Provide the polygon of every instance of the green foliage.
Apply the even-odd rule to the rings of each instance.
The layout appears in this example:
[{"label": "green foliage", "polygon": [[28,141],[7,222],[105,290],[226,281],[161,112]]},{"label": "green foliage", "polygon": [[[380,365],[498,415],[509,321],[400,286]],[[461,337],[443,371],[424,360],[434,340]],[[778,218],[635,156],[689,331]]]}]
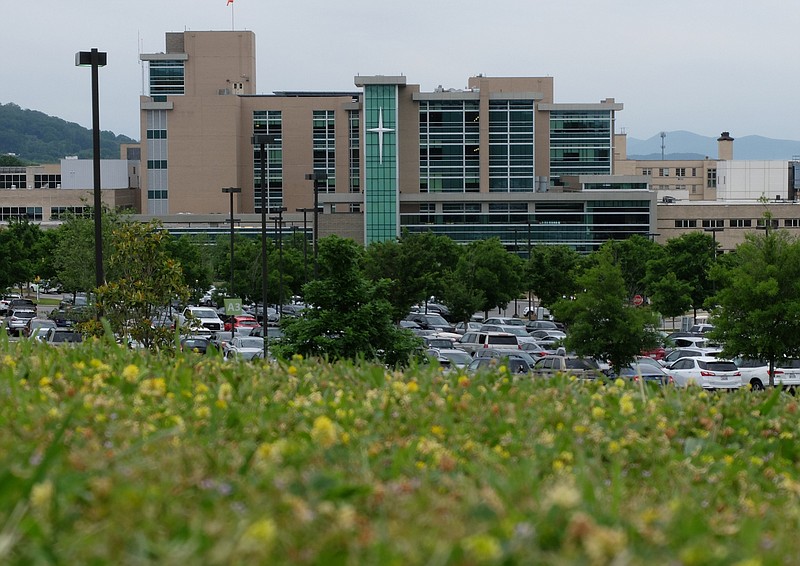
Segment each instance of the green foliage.
[{"label": "green foliage", "polygon": [[750,358],[767,360],[770,364],[770,385],[774,385],[774,369],[776,360],[781,357],[800,357],[800,243],[780,229],[761,235],[748,234],[744,243],[738,246],[727,262],[718,264],[712,273],[722,287],[712,300],[717,305],[712,311],[715,328],[710,335],[724,343],[724,353],[729,356],[741,355]]},{"label": "green foliage", "polygon": [[458,245],[450,238],[446,236],[436,235],[431,232],[412,234],[406,232],[400,240],[373,243],[368,247],[364,263],[365,274],[374,281],[385,279],[391,280],[391,292],[389,297],[393,307],[393,318],[397,321],[406,316],[414,304],[421,303],[431,296],[441,297],[445,295],[449,286],[445,283],[458,262],[460,251]]},{"label": "green foliage", "polygon": [[671,272],[675,274],[677,280],[685,283],[688,287],[691,308],[696,311],[704,307],[705,301],[713,294],[713,286],[709,277],[709,273],[715,253],[713,247],[714,239],[703,232],[691,232],[669,240],[666,245],[664,258],[652,260],[649,265],[650,271],[648,281],[655,281]]},{"label": "green foliage", "polygon": [[[469,304],[476,304],[479,297],[484,298],[479,309],[485,312],[498,307],[504,307],[522,292],[522,283],[523,262],[517,255],[507,252],[498,238],[472,242],[463,249],[454,273],[455,278],[464,286],[455,289],[451,287],[444,293],[447,304],[461,313],[466,309],[452,298],[448,298],[448,293],[454,292],[456,297],[462,297]],[[474,295],[471,299],[469,293]]]},{"label": "green foliage", "polygon": [[530,291],[538,298],[542,306],[551,306],[563,296],[571,296],[576,292],[575,270],[580,260],[579,254],[569,246],[561,245],[533,245],[530,251],[530,255],[525,268],[525,283]]},{"label": "green foliage", "polygon": [[800,553],[800,541],[791,526],[797,515],[797,400],[788,394],[715,393],[670,388],[646,391],[627,383],[605,385],[515,376],[500,369],[468,376],[420,367],[388,372],[382,364],[324,363],[294,359],[285,364],[239,364],[185,352],[175,359],[92,340],[71,349],[0,340],[0,390],[14,402],[0,403],[0,561],[4,564],[443,564],[781,564]]},{"label": "green foliage", "polygon": [[657,336],[653,330],[658,324],[658,317],[646,307],[632,307],[620,266],[614,260],[611,249],[606,248],[596,252],[597,263],[578,278],[578,286],[585,290],[577,294],[575,300],[563,299],[552,306],[555,316],[566,323],[569,329],[565,343],[567,349],[582,355],[608,360],[615,370],[633,361],[641,352],[657,346]]},{"label": "green foliage", "polygon": [[163,347],[169,344],[173,337],[171,329],[160,327],[153,328],[152,322],[159,312],[168,307],[173,300],[185,302],[189,295],[179,263],[168,254],[169,235],[157,221],[146,224],[133,222],[122,224],[113,234],[115,254],[109,260],[109,282],[97,290],[97,307],[110,324],[114,333],[126,337],[130,336],[147,347]]},{"label": "green foliage", "polygon": [[300,318],[287,320],[283,325],[284,336],[276,351],[282,358],[296,355],[325,357],[332,360],[364,358],[369,359],[381,358],[390,365],[407,362],[419,343],[409,332],[398,328],[393,322],[391,305],[387,299],[390,287],[388,280],[374,282],[366,278],[360,268],[365,249],[351,240],[330,236],[319,241],[319,277],[304,286],[304,296],[309,307]]},{"label": "green foliage", "polygon": [[664,248],[660,245],[643,236],[635,234],[624,240],[610,240],[603,244],[602,248],[609,248],[615,263],[620,267],[629,298],[638,295],[649,295],[647,287],[647,266],[649,262],[659,260],[664,257]]},{"label": "green foliage", "polygon": [[26,219],[9,221],[6,227],[0,227],[0,288],[17,286],[21,288],[23,284],[33,281],[36,276],[45,273],[43,258],[48,251],[48,244],[51,240],[44,237],[40,227]]},{"label": "green foliage", "polygon": [[[15,153],[21,160],[39,163],[58,163],[64,156],[73,155],[87,159],[92,157],[92,130],[37,111],[23,109],[14,103],[0,104],[0,154]],[[119,149],[121,143],[136,143],[133,139],[106,131],[101,131],[100,139],[101,147],[101,157],[105,159],[118,159],[120,154]]]},{"label": "green foliage", "polygon": [[191,290],[193,301],[198,301],[204,291],[209,288],[213,281],[212,272],[212,264],[209,256],[206,252],[205,238],[198,236],[182,235],[181,237],[169,237],[165,243],[168,255],[180,264],[184,284]]}]

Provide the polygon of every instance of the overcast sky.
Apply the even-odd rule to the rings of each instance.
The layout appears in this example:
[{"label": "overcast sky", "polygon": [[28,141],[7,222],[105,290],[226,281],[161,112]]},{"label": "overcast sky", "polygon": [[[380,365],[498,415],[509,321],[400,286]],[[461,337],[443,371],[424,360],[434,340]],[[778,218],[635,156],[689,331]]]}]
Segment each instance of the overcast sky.
[{"label": "overcast sky", "polygon": [[233,9],[222,0],[4,0],[2,9],[0,103],[11,103],[91,127],[90,70],[74,67],[74,53],[95,47],[108,53],[108,66],[100,70],[100,128],[139,139],[138,98],[142,91],[142,69],[137,54],[165,51],[165,32],[246,29],[256,33],[258,93],[286,90],[355,90],[354,75],[406,75],[408,84],[419,84],[423,90],[466,87],[468,76],[554,76],[555,102],[597,102],[609,96],[625,105],[617,117],[617,129],[642,140],[663,131],[686,130],[710,137],[728,130],[734,138],[753,134],[782,139],[799,140],[797,103],[800,75],[793,66],[800,19],[800,2],[777,0],[746,2],[739,0],[549,0],[545,2],[529,0],[234,0]]}]

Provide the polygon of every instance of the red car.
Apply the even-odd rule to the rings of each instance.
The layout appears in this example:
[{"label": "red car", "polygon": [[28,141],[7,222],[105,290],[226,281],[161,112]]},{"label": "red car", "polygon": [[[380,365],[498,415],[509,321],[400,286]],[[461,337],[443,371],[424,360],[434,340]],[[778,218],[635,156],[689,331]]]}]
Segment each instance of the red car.
[{"label": "red car", "polygon": [[249,335],[253,329],[261,328],[255,317],[248,315],[234,315],[224,323],[224,330],[237,334],[244,334]]},{"label": "red car", "polygon": [[652,350],[643,351],[641,355],[657,360],[663,360],[666,355],[666,349],[660,346]]}]

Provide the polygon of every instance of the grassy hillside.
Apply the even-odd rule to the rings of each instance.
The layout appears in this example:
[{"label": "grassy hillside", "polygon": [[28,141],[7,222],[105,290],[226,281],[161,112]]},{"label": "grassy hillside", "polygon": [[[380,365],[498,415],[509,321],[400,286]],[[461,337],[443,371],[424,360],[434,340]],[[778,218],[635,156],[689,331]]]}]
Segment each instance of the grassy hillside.
[{"label": "grassy hillside", "polygon": [[[67,155],[76,155],[81,158],[92,158],[92,131],[74,123],[70,123],[58,118],[49,116],[41,112],[23,109],[12,103],[0,105],[0,154],[15,153],[21,160],[32,163],[57,163]],[[101,135],[101,158],[118,159],[120,143],[130,143],[135,141],[125,136],[103,131]]]},{"label": "grassy hillside", "polygon": [[542,381],[509,374],[503,367],[470,377],[429,367],[396,372],[369,365],[330,364],[298,359],[276,365],[233,364],[200,355],[156,356],[95,342],[61,350],[0,339],[0,539],[0,563],[153,564],[775,564],[800,554],[800,540],[794,531],[798,516],[800,446],[796,443],[798,400],[780,392],[715,394],[693,389],[642,390],[630,383],[598,385],[565,380]]}]

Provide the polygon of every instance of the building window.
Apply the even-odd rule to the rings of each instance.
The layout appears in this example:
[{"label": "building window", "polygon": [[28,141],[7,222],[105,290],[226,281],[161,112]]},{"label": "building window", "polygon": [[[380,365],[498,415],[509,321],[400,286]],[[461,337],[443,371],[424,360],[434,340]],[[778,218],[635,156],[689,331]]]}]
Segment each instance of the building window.
[{"label": "building window", "polygon": [[697,226],[697,221],[695,220],[675,220],[675,227],[678,228],[696,228]]},{"label": "building window", "polygon": [[335,193],[336,158],[335,149],[335,119],[333,110],[314,110],[313,115],[313,169],[315,173],[320,172],[325,172],[328,178],[318,184],[320,193]]},{"label": "building window", "polygon": [[562,176],[593,174],[608,175],[612,173],[613,112],[608,110],[559,110],[550,112],[550,166],[551,184],[555,186],[563,185]]},{"label": "building window", "polygon": [[675,173],[675,175],[679,177],[683,177],[686,176],[686,169],[684,168],[676,168]]},{"label": "building window", "polygon": [[42,207],[0,207],[0,221],[3,221],[19,219],[26,219],[32,221],[42,221]]},{"label": "building window", "polygon": [[350,213],[360,213],[361,211],[361,204],[359,203],[351,203],[349,207]]},{"label": "building window", "polygon": [[184,76],[184,61],[180,60],[151,60],[149,63],[149,84],[151,96],[166,95],[182,95],[185,93]]},{"label": "building window", "polygon": [[752,219],[729,219],[729,227],[734,228],[748,228],[752,226]]},{"label": "building window", "polygon": [[24,174],[0,174],[0,189],[9,189],[26,188],[27,176]]},{"label": "building window", "polygon": [[707,174],[707,188],[717,188],[717,169],[708,169]]},{"label": "building window", "polygon": [[262,192],[266,188],[266,210],[283,207],[283,172],[282,165],[283,161],[282,140],[282,115],[280,111],[253,111],[253,132],[258,133],[265,133],[276,137],[276,143],[265,145],[265,167],[266,179],[262,179],[261,164],[262,159],[260,145],[253,146],[254,208],[254,212],[260,213],[262,206]]},{"label": "building window", "polygon": [[652,176],[652,168],[643,168],[641,172],[641,175],[650,176]]},{"label": "building window", "polygon": [[691,175],[692,177],[696,177],[697,175],[697,170],[696,168],[692,168],[691,171]]},{"label": "building window", "polygon": [[724,220],[720,219],[703,219],[702,222],[702,228],[724,228]]},{"label": "building window", "polygon": [[[420,158],[420,192],[477,192],[479,188],[479,105],[477,101],[454,100],[452,101],[422,101],[419,108],[420,128],[419,152]],[[508,172],[506,162],[506,177]]]},{"label": "building window", "polygon": [[800,227],[800,218],[795,218],[791,219],[785,219],[784,222],[784,226],[787,227],[796,228]]},{"label": "building window", "polygon": [[61,184],[61,175],[34,175],[34,188],[42,188],[46,189],[49,188],[59,188]]},{"label": "building window", "polygon": [[350,163],[349,168],[349,192],[354,193],[359,193],[361,188],[360,183],[360,116],[357,110],[348,111],[349,131],[349,159]]},{"label": "building window", "polygon": [[65,207],[59,206],[57,207],[51,207],[50,214],[51,220],[62,220],[66,218],[74,216],[77,217],[88,218],[92,217],[92,207],[74,206],[76,207],[69,206]]},{"label": "building window", "polygon": [[659,168],[659,176],[660,176],[664,177],[669,176],[669,168]]},{"label": "building window", "polygon": [[[767,221],[763,218],[759,218],[756,224],[757,228],[762,228],[762,229],[767,225]],[[770,224],[771,228],[778,228],[779,226],[779,221],[780,220],[772,218]]]}]

